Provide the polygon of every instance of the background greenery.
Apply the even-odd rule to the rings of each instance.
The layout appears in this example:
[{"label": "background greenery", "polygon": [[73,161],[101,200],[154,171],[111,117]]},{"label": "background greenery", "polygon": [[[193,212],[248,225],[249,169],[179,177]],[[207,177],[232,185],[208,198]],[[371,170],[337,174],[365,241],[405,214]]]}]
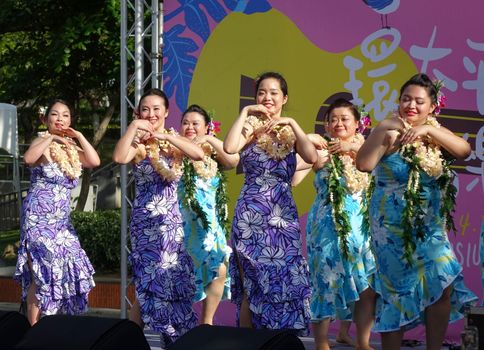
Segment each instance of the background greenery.
[{"label": "background greenery", "polygon": [[[110,273],[118,270],[120,265],[120,230],[121,218],[119,210],[107,210],[103,211],[87,212],[73,211],[71,215],[72,222],[78,235],[82,247],[85,251],[95,269],[99,273]],[[19,230],[0,232],[0,246],[1,258],[4,264],[10,266],[15,265],[17,257],[13,256],[5,257],[4,254],[5,249],[8,245],[15,246],[20,237]]]},{"label": "background greenery", "polygon": [[[39,112],[54,99],[59,98],[66,100],[74,109],[74,122],[73,127],[81,131],[96,148],[101,144],[114,143],[119,137],[119,113],[120,91],[119,81],[120,73],[120,2],[116,0],[2,0],[0,11],[0,102],[17,105],[20,143],[30,143],[40,128]],[[81,192],[76,210],[83,210],[88,193],[91,171],[87,169],[83,175]],[[101,148],[101,158],[105,161],[112,161]]]}]

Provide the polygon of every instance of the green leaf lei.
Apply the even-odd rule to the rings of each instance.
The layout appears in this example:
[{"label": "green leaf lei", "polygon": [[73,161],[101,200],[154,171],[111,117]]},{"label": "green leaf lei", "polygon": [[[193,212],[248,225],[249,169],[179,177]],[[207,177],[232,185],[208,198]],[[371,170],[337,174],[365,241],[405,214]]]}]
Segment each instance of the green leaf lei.
[{"label": "green leaf lei", "polygon": [[[184,171],[182,176],[183,186],[184,184],[185,194],[181,200],[184,207],[188,208],[195,214],[197,218],[201,220],[202,227],[207,231],[209,228],[209,222],[206,214],[195,196],[196,190],[195,178],[198,176],[192,163],[188,158],[184,158],[183,162],[184,166]],[[226,186],[227,178],[224,172],[220,170],[220,164],[219,166],[216,175],[219,179],[219,184],[216,191],[216,209],[217,217],[221,226],[225,231],[226,239],[230,231],[230,223],[228,219],[228,211],[227,206],[228,200]],[[216,154],[212,154],[212,158],[215,158]]]},{"label": "green leaf lei", "polygon": [[326,204],[331,204],[333,221],[340,240],[340,248],[343,254],[344,258],[349,259],[348,236],[351,230],[351,226],[349,217],[347,213],[344,209],[345,196],[347,192],[341,181],[343,177],[344,166],[342,161],[338,156],[330,155],[330,163],[327,165],[329,173],[328,180],[328,195],[326,200]]},{"label": "green leaf lei", "polygon": [[375,188],[375,184],[374,177],[370,175],[370,182],[368,187],[365,191],[363,196],[361,210],[360,212],[362,216],[362,221],[361,230],[366,240],[371,236],[370,223],[370,219],[369,206],[371,198]]},{"label": "green leaf lei", "polygon": [[[419,164],[419,160],[416,154],[416,148],[412,145],[407,145],[399,150],[400,153],[409,166],[410,169],[407,187],[404,193],[405,207],[403,211],[401,220],[403,232],[402,238],[404,247],[404,256],[408,263],[412,266],[412,256],[416,248],[416,243],[413,238],[414,231],[418,240],[424,241],[424,221],[425,213],[423,209],[424,196],[422,195],[423,187],[420,178],[420,173],[423,172]],[[437,183],[441,192],[442,197],[440,210],[440,214],[444,219],[444,228],[455,231],[455,227],[452,215],[454,210],[457,190],[453,184],[453,180],[454,176],[450,169],[451,160],[443,159],[442,166],[442,174],[437,179]]]}]

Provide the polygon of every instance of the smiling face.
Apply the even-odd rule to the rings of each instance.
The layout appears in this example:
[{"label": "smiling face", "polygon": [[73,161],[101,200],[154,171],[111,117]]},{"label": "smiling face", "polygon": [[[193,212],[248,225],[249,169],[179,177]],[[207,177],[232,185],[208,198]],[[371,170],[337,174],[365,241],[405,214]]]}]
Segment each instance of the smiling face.
[{"label": "smiling face", "polygon": [[281,88],[279,80],[272,78],[266,78],[260,82],[258,89],[256,93],[256,103],[264,105],[269,111],[271,115],[276,117],[280,117],[283,105],[287,102],[288,96],[284,94]]},{"label": "smiling face", "polygon": [[155,130],[162,130],[164,127],[165,120],[168,115],[168,109],[166,109],[165,103],[163,98],[159,96],[155,95],[148,95],[143,98],[140,102],[139,109],[139,118],[147,120],[152,124]]},{"label": "smiling face", "polygon": [[432,103],[431,99],[426,88],[416,85],[410,85],[405,88],[400,98],[399,105],[399,112],[400,116],[413,126],[421,125],[424,124],[428,117],[435,109],[436,105]]},{"label": "smiling face", "polygon": [[193,140],[195,137],[204,135],[208,133],[208,125],[207,125],[204,117],[200,113],[194,112],[189,112],[184,115],[182,121],[181,130],[181,134],[191,140]]},{"label": "smiling face", "polygon": [[350,108],[344,107],[337,107],[332,110],[329,116],[328,121],[328,132],[332,138],[338,138],[344,141],[348,140],[353,137],[354,137],[358,128],[358,122],[352,112]]},{"label": "smiling face", "polygon": [[44,122],[51,133],[58,131],[61,131],[70,127],[71,123],[71,114],[70,110],[68,106],[60,102],[57,102],[49,109],[48,114],[44,120]]}]

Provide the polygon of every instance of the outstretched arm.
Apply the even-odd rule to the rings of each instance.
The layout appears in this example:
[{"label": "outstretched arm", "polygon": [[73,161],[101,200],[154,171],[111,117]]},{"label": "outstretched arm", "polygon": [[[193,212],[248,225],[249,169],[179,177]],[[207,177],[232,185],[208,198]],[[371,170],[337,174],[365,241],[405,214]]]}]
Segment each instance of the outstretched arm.
[{"label": "outstretched arm", "polygon": [[405,132],[402,136],[401,140],[402,144],[411,143],[420,137],[430,136],[434,142],[442,147],[457,158],[466,158],[471,152],[471,147],[467,141],[451,132],[450,130],[444,127],[437,127],[430,125],[422,125],[413,127]]},{"label": "outstretched arm", "polygon": [[93,168],[99,166],[101,162],[99,156],[94,148],[84,136],[81,132],[77,131],[72,128],[68,128],[62,131],[69,137],[77,139],[79,143],[80,147],[79,154],[79,158],[83,167],[88,168]]},{"label": "outstretched arm", "polygon": [[157,133],[157,132],[152,135],[161,140],[165,140],[169,142],[178,149],[191,159],[196,161],[203,160],[204,154],[203,150],[200,147],[184,137],[178,135],[163,133]]},{"label": "outstretched arm", "polygon": [[198,137],[194,140],[196,144],[201,144],[206,142],[210,144],[216,152],[217,156],[217,161],[226,169],[231,169],[237,166],[240,157],[238,153],[234,154],[229,154],[224,151],[223,146],[223,141],[222,141],[211,135],[203,135],[205,136]]},{"label": "outstretched arm", "polygon": [[121,164],[126,164],[133,160],[139,150],[136,140],[139,129],[140,130],[148,134],[152,134],[154,132],[152,124],[148,120],[137,119],[132,122],[128,127],[125,133],[117,143],[114,150],[112,158],[114,162]]},{"label": "outstretched arm", "polygon": [[223,148],[226,153],[230,154],[234,154],[240,152],[243,148],[249,141],[252,136],[254,131],[251,125],[246,122],[247,117],[250,115],[264,115],[269,118],[269,111],[265,106],[261,105],[251,105],[243,108],[234,123],[229,130],[227,134],[223,143]]},{"label": "outstretched arm", "polygon": [[384,120],[378,124],[378,126],[374,129],[358,151],[356,158],[356,166],[358,170],[366,172],[371,172],[376,166],[380,160],[395,144],[400,130],[402,126],[396,118]]}]

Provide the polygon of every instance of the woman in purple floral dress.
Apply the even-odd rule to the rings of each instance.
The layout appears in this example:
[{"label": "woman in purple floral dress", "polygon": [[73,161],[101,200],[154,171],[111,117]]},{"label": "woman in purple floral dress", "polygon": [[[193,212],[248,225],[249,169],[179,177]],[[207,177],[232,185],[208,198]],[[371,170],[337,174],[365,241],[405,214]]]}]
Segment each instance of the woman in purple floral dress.
[{"label": "woman in purple floral dress", "polygon": [[48,131],[40,134],[32,143],[24,156],[25,163],[32,167],[30,188],[23,204],[21,228],[21,239],[16,270],[14,278],[22,283],[22,301],[26,301],[28,321],[33,325],[38,321],[41,315],[64,314],[79,314],[87,310],[88,293],[94,286],[93,278],[94,270],[84,251],[80,246],[79,241],[70,220],[70,204],[71,190],[77,186],[82,167],[90,168],[99,166],[100,160],[95,150],[80,132],[70,128],[72,112],[69,106],[63,100],[55,100],[48,108],[42,121],[46,124]]},{"label": "woman in purple floral dress", "polygon": [[310,292],[308,267],[301,250],[301,236],[298,215],[291,191],[291,179],[296,169],[296,152],[307,162],[314,163],[317,157],[315,148],[295,120],[291,118],[281,117],[282,108],[288,98],[286,81],[279,73],[269,72],[260,76],[256,83],[256,105],[244,107],[228,133],[224,143],[225,151],[233,154],[239,151],[245,174],[245,182],[236,206],[232,229],[232,245],[235,253],[230,262],[230,273],[232,280],[232,299],[238,306],[238,325],[245,327],[280,329],[296,329],[300,335],[307,334],[310,320],[309,304]]},{"label": "woman in purple floral dress", "polygon": [[161,333],[163,342],[168,345],[196,325],[198,319],[192,308],[192,300],[195,290],[192,258],[185,250],[183,225],[177,195],[177,187],[182,171],[182,154],[196,160],[203,159],[204,154],[201,148],[185,138],[163,128],[168,112],[168,99],[160,89],[151,89],[141,97],[136,113],[137,117],[129,126],[114,150],[113,161],[123,164],[133,162],[133,171],[136,187],[136,197],[132,208],[130,229],[132,250],[130,258],[133,269],[133,276],[136,292],[136,299],[130,311],[130,319],[136,322],[142,327],[146,324],[151,329]]}]

